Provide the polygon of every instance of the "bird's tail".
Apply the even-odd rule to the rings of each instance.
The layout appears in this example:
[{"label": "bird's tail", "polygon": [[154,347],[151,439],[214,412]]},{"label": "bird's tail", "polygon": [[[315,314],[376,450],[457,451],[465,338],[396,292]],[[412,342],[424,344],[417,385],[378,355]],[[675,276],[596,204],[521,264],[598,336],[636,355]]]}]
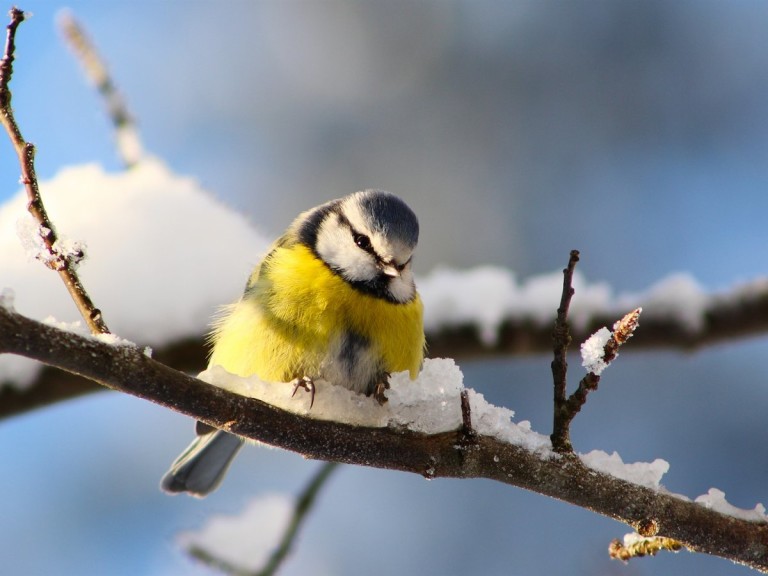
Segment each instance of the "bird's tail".
[{"label": "bird's tail", "polygon": [[176,460],[161,481],[161,488],[165,491],[171,493],[186,492],[193,496],[202,497],[216,489],[223,478],[231,463],[244,441],[239,437],[220,430],[212,430],[197,437],[190,445]]}]

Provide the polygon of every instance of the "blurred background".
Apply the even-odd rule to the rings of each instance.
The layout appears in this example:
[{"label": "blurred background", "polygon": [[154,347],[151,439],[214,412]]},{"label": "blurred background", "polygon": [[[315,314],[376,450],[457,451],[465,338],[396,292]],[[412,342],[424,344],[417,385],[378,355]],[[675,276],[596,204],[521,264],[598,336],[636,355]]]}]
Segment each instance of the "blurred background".
[{"label": "blurred background", "polygon": [[[423,222],[416,271],[494,263],[511,268],[521,278],[562,268],[572,247],[582,250],[580,269],[590,281],[605,281],[620,291],[639,291],[673,272],[688,271],[712,292],[765,274],[768,269],[768,4],[756,1],[393,1],[85,1],[26,1],[19,6],[35,15],[18,30],[13,107],[25,137],[36,144],[39,178],[50,178],[63,166],[94,161],[120,170],[102,102],[85,80],[54,26],[59,9],[70,7],[100,48],[139,123],[145,146],[179,173],[191,176],[269,235],[277,236],[298,212],[325,200],[373,186],[404,196]],[[220,490],[204,501],[162,495],[156,487],[164,470],[191,436],[190,420],[125,395],[102,393],[0,423],[0,555],[5,575],[194,575],[210,573],[189,561],[174,543],[178,531],[198,528],[212,513],[235,513],[255,494],[299,490],[317,465],[282,451],[252,448],[243,452]],[[746,574],[750,571],[721,560],[684,552],[622,564],[607,559],[607,543],[628,528],[569,505],[487,481],[430,480],[393,472],[347,467],[339,470],[321,497],[283,574],[352,575],[423,574],[556,575]],[[572,432],[576,450],[618,450],[625,461],[667,459],[672,467],[663,482],[669,490],[694,498],[714,486],[723,490],[730,502],[745,509],[768,500],[765,414],[768,407],[767,342],[765,337],[695,352],[623,353],[577,419]],[[550,357],[530,357],[462,363],[466,383],[547,433],[551,417]],[[5,138],[0,139],[0,201],[17,191],[19,166]]]}]

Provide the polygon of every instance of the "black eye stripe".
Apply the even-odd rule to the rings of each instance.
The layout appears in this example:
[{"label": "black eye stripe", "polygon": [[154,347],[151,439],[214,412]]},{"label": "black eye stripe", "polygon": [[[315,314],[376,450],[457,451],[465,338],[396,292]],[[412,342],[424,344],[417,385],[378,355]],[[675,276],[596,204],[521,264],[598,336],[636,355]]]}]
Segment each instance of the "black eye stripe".
[{"label": "black eye stripe", "polygon": [[[370,241],[370,237],[364,234],[357,232],[345,215],[338,211],[337,215],[339,223],[348,228],[356,245],[362,250],[374,257],[379,264],[384,264],[384,261],[375,250]],[[412,260],[412,257],[402,264],[394,264],[395,268],[400,272],[404,270]]]},{"label": "black eye stripe", "polygon": [[370,239],[368,236],[354,231],[353,229],[352,232],[353,238],[356,245],[363,250],[371,254],[375,255],[374,250],[371,244]]}]

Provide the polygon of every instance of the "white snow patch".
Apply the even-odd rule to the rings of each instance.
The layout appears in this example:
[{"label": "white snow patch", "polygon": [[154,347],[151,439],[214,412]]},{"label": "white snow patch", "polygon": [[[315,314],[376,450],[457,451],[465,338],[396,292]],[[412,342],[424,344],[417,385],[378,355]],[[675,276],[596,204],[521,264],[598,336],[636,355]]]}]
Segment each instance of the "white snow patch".
[{"label": "white snow patch", "polygon": [[[563,281],[562,271],[532,277],[521,282],[517,281],[514,274],[506,269],[490,266],[481,267],[460,271],[443,268],[438,268],[418,279],[417,285],[425,306],[425,329],[430,330],[467,324],[479,326],[481,339],[488,345],[492,345],[498,337],[498,330],[504,320],[509,319],[532,322],[538,325],[550,323],[554,320],[555,312],[559,304]],[[597,311],[604,311],[611,301],[611,291],[607,284],[602,283],[588,284],[581,274],[575,272],[573,281],[577,296],[572,302],[570,310],[570,320],[576,327],[583,327],[591,316]]]},{"label": "white snow patch", "polygon": [[85,337],[90,336],[90,333],[81,320],[78,320],[70,322],[62,322],[50,315],[41,321],[42,323],[60,330],[80,335]]},{"label": "white snow patch", "polygon": [[[111,333],[105,334],[96,334],[91,337],[111,346],[118,346],[134,348],[138,348],[138,346],[133,342]],[[145,346],[143,353],[151,358],[151,348]],[[149,349],[149,354],[146,353]]]},{"label": "white snow patch", "polygon": [[591,335],[580,347],[582,361],[582,365],[587,371],[599,376],[608,365],[604,360],[604,352],[605,346],[611,338],[612,332],[604,327]]},{"label": "white snow patch", "polygon": [[40,369],[41,365],[37,362],[22,356],[11,354],[0,355],[0,387],[7,384],[15,387],[22,388],[31,384],[35,379]]},{"label": "white snow patch", "polygon": [[478,434],[494,437],[502,441],[522,447],[530,451],[539,451],[542,455],[551,453],[551,442],[550,437],[531,430],[530,421],[522,421],[518,423],[511,422],[515,412],[507,408],[498,407],[487,402],[481,393],[468,389],[470,403],[472,426]]},{"label": "white snow patch", "polygon": [[19,218],[16,222],[16,233],[23,249],[28,262],[38,259],[45,263],[47,263],[51,257],[44,243],[44,238],[51,230],[42,226],[35,220],[29,212],[25,211],[19,214]]},{"label": "white snow patch", "polygon": [[691,275],[683,273],[677,273],[659,281],[644,292],[639,294],[621,296],[617,301],[618,306],[626,311],[642,305],[645,318],[653,317],[674,318],[681,322],[690,332],[695,332],[703,328],[704,318],[704,311],[710,302],[711,296],[707,295],[702,287]]},{"label": "white snow patch", "polygon": [[14,305],[15,301],[15,293],[13,289],[9,288],[3,288],[0,291],[0,307],[1,307],[10,312],[15,312],[15,307]]},{"label": "white snow patch", "polygon": [[663,476],[669,469],[669,463],[662,459],[656,459],[652,462],[624,463],[617,451],[610,454],[600,450],[594,450],[586,454],[579,455],[583,463],[590,468],[629,482],[650,488],[656,489],[660,487],[660,482]]},{"label": "white snow patch", "polygon": [[479,326],[481,339],[489,346],[495,342],[501,321],[508,315],[514,305],[519,290],[513,274],[509,270],[488,266],[484,266],[464,271],[458,271],[440,267],[418,281],[418,289],[424,303],[425,313],[425,330],[433,330],[442,326],[456,326],[464,324],[471,324]]},{"label": "white snow patch", "polygon": [[[218,305],[236,300],[249,273],[270,243],[250,226],[246,218],[221,204],[192,179],[173,174],[161,161],[147,157],[130,170],[111,174],[95,164],[64,168],[53,179],[39,183],[48,214],[62,239],[69,237],[84,239],[89,244],[88,259],[80,269],[81,279],[112,332],[130,340],[157,347],[175,340],[203,334]],[[26,194],[22,189],[0,207],[0,285],[12,288],[16,295],[15,307],[20,313],[40,320],[50,314],[68,323],[80,317],[58,275],[29,258],[17,235],[17,225],[31,256],[37,255],[42,241],[38,225],[26,212]],[[5,354],[0,359],[0,382],[22,387],[34,379],[33,363]],[[83,245],[63,240],[56,248],[66,253],[78,252]]]},{"label": "white snow patch", "polygon": [[766,509],[762,503],[757,503],[754,509],[742,509],[734,506],[727,501],[724,492],[716,488],[710,488],[707,494],[696,497],[695,502],[705,507],[729,516],[753,522],[768,522],[768,515],[766,515]]},{"label": "white snow patch", "polygon": [[178,537],[179,544],[187,550],[197,549],[243,570],[255,573],[264,566],[279,543],[283,534],[287,528],[294,508],[293,498],[283,493],[262,494],[251,501],[239,515],[226,516],[222,515],[210,517],[199,531],[181,533]]}]

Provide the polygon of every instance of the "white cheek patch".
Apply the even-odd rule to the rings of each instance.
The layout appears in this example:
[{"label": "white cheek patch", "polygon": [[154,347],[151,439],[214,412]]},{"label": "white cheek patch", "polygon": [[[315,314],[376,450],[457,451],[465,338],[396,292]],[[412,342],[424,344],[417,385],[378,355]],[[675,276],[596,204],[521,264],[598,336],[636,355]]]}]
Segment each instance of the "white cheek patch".
[{"label": "white cheek patch", "polygon": [[361,250],[355,244],[348,228],[340,223],[337,215],[323,222],[318,232],[316,244],[316,251],[324,261],[334,268],[341,271],[347,279],[355,281],[364,281],[374,279],[378,273],[375,260],[371,255]]}]

